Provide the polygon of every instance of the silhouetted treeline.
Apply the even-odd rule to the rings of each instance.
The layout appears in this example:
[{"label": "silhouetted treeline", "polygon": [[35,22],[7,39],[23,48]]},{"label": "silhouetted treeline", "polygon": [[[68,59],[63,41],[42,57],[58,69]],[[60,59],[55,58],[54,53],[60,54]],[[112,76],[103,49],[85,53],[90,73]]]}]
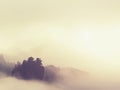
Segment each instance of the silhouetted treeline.
[{"label": "silhouetted treeline", "polygon": [[18,62],[15,66],[12,71],[12,76],[14,76],[21,79],[28,80],[34,79],[38,80],[42,80],[48,82],[55,82],[60,80],[64,80],[67,76],[68,77],[74,78],[74,74],[77,78],[77,75],[81,75],[81,77],[88,75],[86,74],[88,73],[84,72],[74,69],[70,68],[63,68],[63,69],[56,67],[53,65],[43,66],[42,61],[40,58],[38,58],[34,60],[34,58],[33,57],[29,57],[27,60],[23,60],[23,62],[22,63]]},{"label": "silhouetted treeline", "polygon": [[12,71],[12,75],[18,77],[19,77],[26,80],[33,79],[42,80],[44,77],[45,68],[44,67],[42,64],[42,60],[38,58],[37,58],[35,61],[33,57],[29,57],[28,60],[24,60],[22,63],[22,64],[19,62],[17,63]]}]

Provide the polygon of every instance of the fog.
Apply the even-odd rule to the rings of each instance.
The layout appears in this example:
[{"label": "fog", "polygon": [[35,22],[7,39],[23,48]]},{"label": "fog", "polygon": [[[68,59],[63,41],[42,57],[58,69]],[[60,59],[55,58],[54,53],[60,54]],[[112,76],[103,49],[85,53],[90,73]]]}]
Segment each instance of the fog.
[{"label": "fog", "polygon": [[17,61],[21,61],[26,58],[30,56],[39,57],[43,59],[45,65],[51,64],[62,67],[73,67],[85,71],[96,73],[100,76],[112,79],[116,78],[117,80],[120,75],[120,59],[119,55],[120,51],[120,41],[119,43],[120,35],[120,21],[119,19],[120,13],[119,7],[120,1],[118,0],[64,0],[59,1],[53,0],[17,0],[19,1],[11,0],[6,0],[4,1],[0,0],[0,13],[1,11],[0,20],[0,53],[4,54],[6,59],[11,62],[16,63]]},{"label": "fog", "polygon": [[[0,55],[0,90],[28,90],[26,89],[33,90],[120,90],[119,84],[120,80],[120,17],[120,0],[0,0],[0,13],[1,11],[0,18],[0,54],[4,54],[4,58]],[[48,71],[46,74],[49,76],[50,72],[56,78],[49,82],[44,80],[26,80],[15,77],[11,75],[11,72],[18,61],[22,62],[22,61],[31,56],[36,58],[38,57],[43,60],[43,64]]]},{"label": "fog", "polygon": [[84,79],[85,80],[79,80],[78,77],[73,76],[75,77],[73,78],[69,77],[65,77],[65,78],[66,79],[62,80],[52,83],[47,83],[45,82],[32,80],[28,81],[17,79],[12,77],[8,77],[0,78],[0,89],[3,90],[41,90],[39,89],[46,90],[119,90],[120,88],[119,83],[115,82],[117,83],[104,82],[100,82],[95,80],[96,81],[92,80],[88,80]]},{"label": "fog", "polygon": [[[49,81],[41,80],[34,80],[36,79],[26,80],[22,79],[11,76],[10,72],[11,72],[15,64],[8,62],[4,60],[3,56],[1,56],[0,60],[1,64],[0,69],[0,89],[3,90],[28,90],[41,90],[39,89],[46,90],[119,90],[120,88],[119,83],[120,81],[118,80],[111,81],[104,78],[99,78],[96,76],[90,74],[90,72],[82,71],[78,69],[67,67],[57,67],[54,65],[46,66],[49,71],[48,75],[50,75],[50,71],[54,77],[55,75],[56,77],[56,79],[48,82]],[[51,75],[50,77],[52,78]]]}]

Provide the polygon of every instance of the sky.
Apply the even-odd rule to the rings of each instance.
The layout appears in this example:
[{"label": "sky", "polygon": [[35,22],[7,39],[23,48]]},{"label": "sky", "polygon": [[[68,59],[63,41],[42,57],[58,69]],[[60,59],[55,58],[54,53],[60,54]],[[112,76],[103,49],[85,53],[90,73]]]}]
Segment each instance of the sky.
[{"label": "sky", "polygon": [[100,74],[101,76],[108,75],[111,77],[118,76],[120,75],[120,56],[119,58],[120,50],[120,43],[119,38],[120,40],[120,1],[118,0],[16,0],[0,0],[0,13],[1,11],[0,18],[0,53],[4,55],[7,60],[11,62],[16,62],[16,61],[25,59],[29,56],[39,57],[42,58],[45,64],[54,64],[58,66],[69,67],[73,67],[90,72]]}]

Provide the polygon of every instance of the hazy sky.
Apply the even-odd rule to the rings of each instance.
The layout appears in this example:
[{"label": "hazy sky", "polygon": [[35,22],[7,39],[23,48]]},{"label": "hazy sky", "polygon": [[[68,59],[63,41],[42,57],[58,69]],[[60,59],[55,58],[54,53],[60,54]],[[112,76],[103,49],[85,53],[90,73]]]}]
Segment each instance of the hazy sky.
[{"label": "hazy sky", "polygon": [[107,74],[120,75],[120,18],[120,0],[16,0],[1,0],[0,3],[0,49],[1,53],[5,54],[6,58],[8,57],[13,61],[26,58],[24,57],[33,56],[37,57],[39,56],[43,59],[46,64],[55,64],[59,66],[64,66],[75,67],[84,70],[94,72],[104,72]]}]

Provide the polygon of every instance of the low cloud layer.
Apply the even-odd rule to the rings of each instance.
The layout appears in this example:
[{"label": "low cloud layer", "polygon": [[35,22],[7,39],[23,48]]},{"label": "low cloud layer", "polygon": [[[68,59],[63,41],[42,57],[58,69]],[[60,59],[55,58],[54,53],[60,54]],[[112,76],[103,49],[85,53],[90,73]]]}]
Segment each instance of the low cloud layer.
[{"label": "low cloud layer", "polygon": [[[21,76],[21,78],[19,78],[16,76],[12,76],[12,72],[15,67],[15,64],[7,62],[4,60],[3,56],[0,56],[0,89],[3,90],[36,90],[69,90],[118,90],[120,89],[119,82],[113,82],[101,81],[101,82],[96,79],[92,77],[90,77],[90,74],[86,72],[78,70],[79,69],[69,68],[60,68],[53,65],[44,66],[45,70],[44,73],[44,78],[40,79],[40,80],[32,76],[30,76],[29,80],[27,80]],[[20,73],[17,74],[21,75]],[[18,62],[17,66],[19,64]],[[34,69],[34,66],[33,67]]]}]

